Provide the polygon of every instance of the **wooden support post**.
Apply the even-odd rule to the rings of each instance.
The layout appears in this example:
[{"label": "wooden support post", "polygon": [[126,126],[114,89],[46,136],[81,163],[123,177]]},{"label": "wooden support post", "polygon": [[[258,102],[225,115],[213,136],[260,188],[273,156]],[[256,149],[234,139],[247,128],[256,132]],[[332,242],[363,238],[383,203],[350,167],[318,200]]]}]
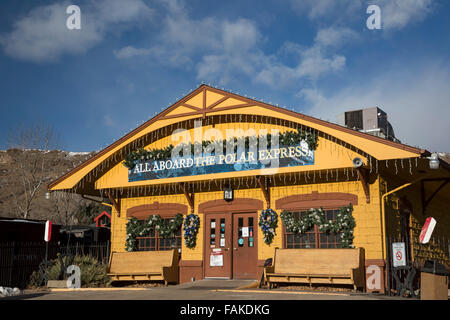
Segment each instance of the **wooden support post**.
[{"label": "wooden support post", "polygon": [[359,167],[360,168],[356,168],[358,175],[360,181],[361,181],[366,198],[366,203],[370,203],[370,197],[369,178],[369,174],[367,169]]},{"label": "wooden support post", "polygon": [[117,212],[118,216],[119,218],[120,216],[120,198],[116,199],[118,200],[116,201],[109,192],[105,192],[107,196],[113,205]]},{"label": "wooden support post", "polygon": [[190,193],[188,191],[186,187],[186,183],[181,183],[179,184],[187,200],[189,205],[191,208],[191,213],[194,213],[194,192]]},{"label": "wooden support post", "polygon": [[270,178],[265,177],[267,176],[261,177],[263,176],[257,176],[256,178],[265,198],[266,202],[267,209],[271,208],[270,207]]}]

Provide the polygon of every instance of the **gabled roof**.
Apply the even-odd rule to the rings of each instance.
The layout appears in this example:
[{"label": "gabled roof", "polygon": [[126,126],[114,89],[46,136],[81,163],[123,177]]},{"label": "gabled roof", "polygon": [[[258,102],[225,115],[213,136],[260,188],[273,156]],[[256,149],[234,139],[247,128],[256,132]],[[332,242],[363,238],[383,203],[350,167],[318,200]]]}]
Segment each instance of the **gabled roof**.
[{"label": "gabled roof", "polygon": [[109,219],[111,219],[111,215],[105,211],[103,211],[103,212],[99,214],[95,219],[94,217],[94,221],[97,222],[97,220],[98,220],[102,217],[106,215]]},{"label": "gabled roof", "polygon": [[[110,145],[56,180],[49,184],[48,189],[53,190],[70,189],[87,174],[96,168],[111,155],[125,147],[131,142],[159,128],[188,119],[204,118],[209,115],[226,114],[232,114],[265,115],[295,122],[301,125],[309,127],[348,143],[379,160],[395,159],[417,157],[429,154],[428,151],[384,139],[354,130],[329,122],[239,95],[203,84],[186,96]],[[68,179],[74,175],[78,176],[69,182]]]}]

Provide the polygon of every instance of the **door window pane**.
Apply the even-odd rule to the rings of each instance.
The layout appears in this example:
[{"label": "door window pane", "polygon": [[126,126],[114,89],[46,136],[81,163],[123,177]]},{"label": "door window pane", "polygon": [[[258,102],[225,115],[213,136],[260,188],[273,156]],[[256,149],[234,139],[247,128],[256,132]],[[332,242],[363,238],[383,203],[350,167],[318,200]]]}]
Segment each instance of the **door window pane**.
[{"label": "door window pane", "polygon": [[220,231],[220,239],[218,240],[219,242],[220,247],[225,247],[225,226],[225,218],[221,218],[220,221],[219,229]]},{"label": "door window pane", "polygon": [[248,245],[249,247],[253,247],[254,246],[253,229],[253,217],[249,217],[248,220]]},{"label": "door window pane", "polygon": [[215,236],[216,236],[215,232],[216,228],[216,219],[211,219],[210,222],[210,245],[213,246],[215,245],[216,241]]},{"label": "door window pane", "polygon": [[244,240],[242,236],[243,220],[245,220],[241,217],[239,218],[238,219],[238,245],[239,247],[243,247],[244,243]]}]

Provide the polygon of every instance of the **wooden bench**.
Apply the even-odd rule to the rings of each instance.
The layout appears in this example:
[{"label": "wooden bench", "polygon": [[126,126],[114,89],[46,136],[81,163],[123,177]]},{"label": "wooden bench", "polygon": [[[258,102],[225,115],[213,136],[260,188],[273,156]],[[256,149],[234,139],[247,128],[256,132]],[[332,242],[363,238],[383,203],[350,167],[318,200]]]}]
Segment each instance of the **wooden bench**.
[{"label": "wooden bench", "polygon": [[346,249],[282,249],[276,248],[275,251],[272,266],[266,267],[264,271],[265,279],[271,289],[273,283],[307,283],[311,286],[313,283],[318,284],[352,284],[354,289],[360,288],[364,288],[364,248]]},{"label": "wooden bench", "polygon": [[169,283],[178,283],[178,268],[179,256],[177,248],[172,250],[164,251],[147,251],[125,252],[112,252],[109,263],[108,274],[113,281],[147,280],[163,280],[166,285]]}]

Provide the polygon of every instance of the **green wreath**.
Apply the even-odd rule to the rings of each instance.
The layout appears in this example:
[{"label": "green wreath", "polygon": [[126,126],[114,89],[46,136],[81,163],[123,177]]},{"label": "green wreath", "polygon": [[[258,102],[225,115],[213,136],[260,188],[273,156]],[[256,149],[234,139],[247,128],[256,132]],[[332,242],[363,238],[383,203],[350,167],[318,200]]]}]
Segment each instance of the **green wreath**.
[{"label": "green wreath", "polygon": [[262,232],[264,237],[264,241],[267,245],[271,244],[276,233],[276,229],[278,225],[278,216],[276,212],[272,209],[268,208],[270,209],[262,210],[259,219],[259,226]]},{"label": "green wreath", "polygon": [[306,215],[299,219],[295,218],[292,212],[284,211],[281,214],[281,218],[285,226],[287,231],[301,234],[310,229],[313,225],[317,225],[319,227],[319,231],[324,232],[341,233],[340,237],[343,248],[354,248],[353,244],[353,231],[356,224],[352,214],[353,210],[352,203],[347,206],[340,208],[337,214],[334,222],[326,219],[324,211],[322,208],[311,208]]},{"label": "green wreath", "polygon": [[196,245],[196,239],[197,235],[200,225],[200,219],[198,215],[194,214],[188,214],[184,220],[183,225],[185,244],[187,248],[194,248]]},{"label": "green wreath", "polygon": [[146,221],[139,220],[133,217],[127,222],[126,229],[127,233],[126,240],[126,251],[136,251],[136,237],[145,236],[149,231],[153,230],[157,230],[160,236],[164,238],[173,238],[176,232],[181,226],[183,222],[183,214],[177,214],[176,216],[168,221],[163,220],[160,215],[151,215]]}]

